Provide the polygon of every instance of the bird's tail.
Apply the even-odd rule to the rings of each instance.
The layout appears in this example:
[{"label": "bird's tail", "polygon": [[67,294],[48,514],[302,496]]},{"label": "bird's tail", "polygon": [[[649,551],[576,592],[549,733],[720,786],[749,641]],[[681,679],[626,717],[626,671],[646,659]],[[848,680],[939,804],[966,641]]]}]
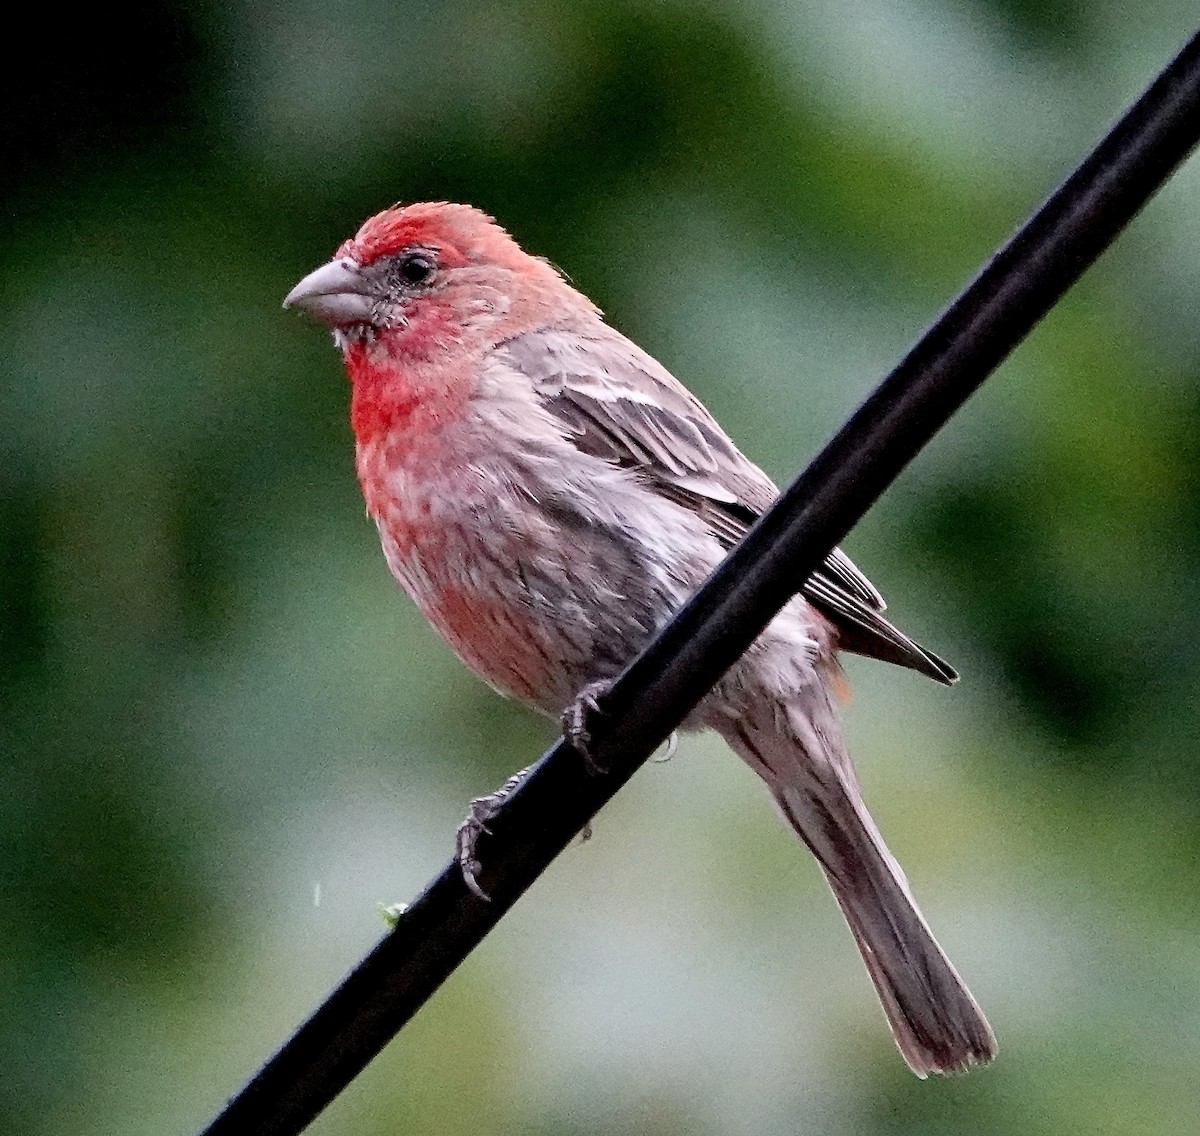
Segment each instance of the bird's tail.
[{"label": "bird's tail", "polygon": [[816,856],[857,943],[903,1057],[917,1076],[958,1071],[993,1059],[996,1049],[994,1035],[982,1011],[934,938],[912,896],[905,875],[888,850],[865,805],[841,738],[840,723],[823,685],[814,685],[799,704],[794,698],[717,727],[741,756],[765,779],[785,821]]}]

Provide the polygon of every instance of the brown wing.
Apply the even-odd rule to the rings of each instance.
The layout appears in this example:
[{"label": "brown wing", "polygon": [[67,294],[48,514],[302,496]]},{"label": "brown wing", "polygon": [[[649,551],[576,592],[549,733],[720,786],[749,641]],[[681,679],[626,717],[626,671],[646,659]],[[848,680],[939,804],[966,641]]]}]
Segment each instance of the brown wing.
[{"label": "brown wing", "polygon": [[[644,351],[605,324],[587,330],[546,328],[520,335],[500,346],[514,367],[528,377],[581,450],[637,472],[656,493],[696,511],[723,545],[732,548],[778,493],[768,477],[738,450],[700,401]],[[948,685],[958,678],[952,667],[902,633],[881,615],[886,606],[882,596],[843,551],[836,548],[802,587],[804,596],[836,625],[840,648],[911,668]]]}]

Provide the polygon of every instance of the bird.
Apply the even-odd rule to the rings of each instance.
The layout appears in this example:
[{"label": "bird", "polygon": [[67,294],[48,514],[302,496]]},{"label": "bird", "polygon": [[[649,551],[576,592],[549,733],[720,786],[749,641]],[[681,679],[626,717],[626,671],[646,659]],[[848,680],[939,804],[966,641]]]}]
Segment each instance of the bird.
[{"label": "bird", "polygon": [[[283,306],[304,311],[330,329],[348,375],[356,472],[390,572],[466,666],[497,691],[548,715],[582,723],[580,712],[671,616],[777,496],[777,486],[735,444],[700,401],[661,364],[604,320],[601,311],[546,259],[530,255],[488,214],[464,203],[423,202],[386,207],[289,292]],[[888,621],[883,596],[844,552],[836,548],[686,720],[683,728],[715,730],[763,781],[784,822],[814,855],[853,935],[902,1057],[917,1076],[958,1071],[992,1060],[997,1042],[984,1014],[937,942],[866,806],[845,742],[838,708],[846,683],[839,652],[871,656],[951,685],[955,670]],[[473,884],[473,849],[460,842],[464,872]]]}]

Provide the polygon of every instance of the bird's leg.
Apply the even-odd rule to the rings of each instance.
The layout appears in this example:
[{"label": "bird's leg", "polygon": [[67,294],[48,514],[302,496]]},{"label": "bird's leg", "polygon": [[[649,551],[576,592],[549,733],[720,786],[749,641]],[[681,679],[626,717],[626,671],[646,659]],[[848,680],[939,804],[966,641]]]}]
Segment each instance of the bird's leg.
[{"label": "bird's leg", "polygon": [[493,818],[505,802],[527,777],[533,767],[526,767],[512,776],[498,789],[492,793],[473,799],[467,816],[456,831],[455,853],[463,875],[464,882],[473,893],[485,900],[491,899],[476,879],[482,867],[474,853],[480,835],[490,832],[486,823]]},{"label": "bird's leg", "polygon": [[[482,868],[474,852],[480,836],[489,831],[487,824],[528,775],[532,767],[528,767],[511,776],[496,792],[473,799],[468,815],[456,830],[456,857],[459,862],[465,883],[474,894],[485,900],[491,899],[480,885],[477,877]],[[587,684],[560,717],[565,738],[581,755],[589,771],[595,774],[608,771],[591,756],[588,719],[591,714],[603,714],[597,700],[611,686],[609,681],[601,680]],[[593,830],[589,822],[580,833],[582,841],[590,839]]]},{"label": "bird's leg", "polygon": [[608,772],[607,768],[596,761],[590,751],[591,735],[588,726],[589,717],[594,714],[603,714],[598,701],[599,697],[609,689],[611,683],[606,680],[592,682],[586,685],[562,714],[561,721],[564,737],[582,757],[589,771],[595,774]]},{"label": "bird's leg", "polygon": [[[598,703],[599,696],[606,692],[611,684],[606,681],[588,683],[561,716],[562,727],[565,738],[583,757],[590,771],[594,773],[608,772],[607,768],[596,761],[590,751],[590,734],[587,723],[591,714],[603,714]],[[652,759],[657,763],[669,762],[678,749],[678,730],[671,732],[666,742],[665,751]],[[591,834],[585,832],[584,840]]]},{"label": "bird's leg", "polygon": [[[482,868],[474,852],[480,836],[489,831],[487,824],[528,775],[532,766],[513,774],[496,792],[473,799],[467,816],[456,831],[456,857],[459,862],[465,883],[474,894],[485,900],[491,899],[480,885],[477,877]],[[587,684],[560,716],[564,737],[582,757],[587,768],[593,774],[606,773],[607,769],[594,758],[590,750],[591,737],[587,722],[592,714],[603,714],[598,700],[611,686],[610,680],[599,680]],[[666,753],[658,760],[669,760],[676,750],[677,735],[673,731],[667,743]],[[592,827],[589,822],[580,833],[581,840],[585,842],[592,836]]]},{"label": "bird's leg", "polygon": [[[493,818],[508,798],[523,782],[532,770],[531,766],[519,771],[511,777],[495,792],[473,799],[467,816],[456,831],[455,852],[465,883],[471,891],[482,899],[490,901],[490,896],[482,889],[477,877],[482,868],[474,851],[480,835],[491,832],[486,823]],[[402,912],[404,905],[392,905],[400,910],[384,908],[384,917],[392,926]],[[589,821],[580,832],[580,842],[587,842],[592,836],[592,826]]]}]

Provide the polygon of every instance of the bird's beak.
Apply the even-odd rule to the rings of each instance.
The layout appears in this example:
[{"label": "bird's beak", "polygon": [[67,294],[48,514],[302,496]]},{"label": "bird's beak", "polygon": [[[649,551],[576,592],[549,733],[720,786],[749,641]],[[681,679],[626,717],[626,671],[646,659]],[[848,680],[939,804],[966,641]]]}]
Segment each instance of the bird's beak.
[{"label": "bird's beak", "polygon": [[333,329],[371,321],[376,298],[374,283],[351,258],[340,258],[321,266],[303,278],[289,293],[282,304],[284,308],[298,308]]}]

